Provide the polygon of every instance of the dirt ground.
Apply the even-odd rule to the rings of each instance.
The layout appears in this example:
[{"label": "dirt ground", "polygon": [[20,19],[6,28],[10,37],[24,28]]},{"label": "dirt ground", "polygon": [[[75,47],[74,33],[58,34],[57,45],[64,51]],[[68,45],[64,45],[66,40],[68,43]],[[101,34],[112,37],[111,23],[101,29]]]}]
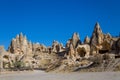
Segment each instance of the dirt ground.
[{"label": "dirt ground", "polygon": [[4,72],[4,74],[0,74],[0,80],[120,80],[120,72],[87,72],[89,73],[85,72],[83,72],[79,73],[81,72],[77,73],[79,72],[65,73],[47,73],[43,71],[34,71],[32,72],[23,72],[9,73],[5,74]]}]

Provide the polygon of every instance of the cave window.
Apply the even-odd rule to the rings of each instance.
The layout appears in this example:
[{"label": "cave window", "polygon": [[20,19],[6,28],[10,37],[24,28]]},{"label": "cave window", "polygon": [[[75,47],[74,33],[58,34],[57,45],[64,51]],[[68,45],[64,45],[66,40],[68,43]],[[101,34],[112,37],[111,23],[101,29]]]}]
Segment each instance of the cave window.
[{"label": "cave window", "polygon": [[6,55],[2,57],[7,58],[9,57]]},{"label": "cave window", "polygon": [[86,52],[84,51],[80,53],[80,57],[85,57]]},{"label": "cave window", "polygon": [[78,55],[79,53],[80,57],[85,57],[86,52],[84,48],[81,48],[77,49]]},{"label": "cave window", "polygon": [[100,55],[101,54],[104,54],[110,51],[108,50],[99,50]]}]

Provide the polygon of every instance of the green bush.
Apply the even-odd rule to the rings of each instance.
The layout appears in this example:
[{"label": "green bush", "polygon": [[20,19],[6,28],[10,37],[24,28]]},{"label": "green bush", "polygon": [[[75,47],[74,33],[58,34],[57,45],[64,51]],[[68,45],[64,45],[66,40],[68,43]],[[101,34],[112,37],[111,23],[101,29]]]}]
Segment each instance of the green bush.
[{"label": "green bush", "polygon": [[20,70],[24,68],[24,62],[20,61],[16,61],[14,64],[14,68],[18,70]]}]

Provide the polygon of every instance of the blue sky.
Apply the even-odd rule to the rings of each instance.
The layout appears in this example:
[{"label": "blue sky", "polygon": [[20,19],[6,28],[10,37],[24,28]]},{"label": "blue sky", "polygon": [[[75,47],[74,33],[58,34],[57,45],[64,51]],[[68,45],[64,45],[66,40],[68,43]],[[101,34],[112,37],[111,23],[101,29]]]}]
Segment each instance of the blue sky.
[{"label": "blue sky", "polygon": [[85,37],[87,35],[90,37],[92,34],[93,29],[96,22],[99,22],[102,29],[104,33],[110,32],[113,36],[119,35],[120,29],[120,1],[118,0],[0,0],[0,45],[4,45],[6,49],[10,43],[11,39],[21,32],[27,36],[28,40],[30,40],[33,42],[37,42],[42,43],[48,46],[50,46],[51,45],[53,40],[57,40],[65,44],[68,39],[72,36],[73,32],[78,32],[82,41]]}]

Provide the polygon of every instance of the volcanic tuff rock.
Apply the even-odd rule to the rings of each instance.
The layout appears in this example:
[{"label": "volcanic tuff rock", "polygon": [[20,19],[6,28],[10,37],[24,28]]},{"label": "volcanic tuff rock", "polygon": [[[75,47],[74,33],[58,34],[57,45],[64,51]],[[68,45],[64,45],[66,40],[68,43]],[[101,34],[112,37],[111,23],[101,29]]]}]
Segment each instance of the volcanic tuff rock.
[{"label": "volcanic tuff rock", "polygon": [[103,37],[104,39],[102,31],[98,22],[95,24],[95,26],[94,31],[93,31],[90,43],[92,44],[90,45],[98,45],[102,43],[103,41]]},{"label": "volcanic tuff rock", "polygon": [[20,35],[17,35],[15,39],[13,38],[10,45],[8,50],[10,53],[17,54],[27,54],[27,52],[28,48],[29,48],[33,49],[31,47],[31,43],[30,45],[26,38],[27,37],[22,35],[24,34],[20,33]]},{"label": "volcanic tuff rock", "polygon": [[[117,56],[119,57],[120,53],[120,38],[118,37],[113,37],[108,33],[106,34],[102,33],[102,31],[98,22],[95,25],[91,38],[90,38],[87,36],[84,41],[84,43],[82,43],[79,37],[78,33],[74,33],[71,38],[71,39],[68,40],[65,47],[60,43],[57,41],[53,41],[52,46],[50,47],[46,47],[45,45],[37,43],[33,43],[27,40],[27,37],[25,36],[21,33],[14,38],[12,40],[10,45],[8,49],[8,51],[5,51],[3,47],[0,47],[0,60],[1,68],[7,69],[10,68],[14,68],[16,67],[15,63],[17,63],[17,68],[19,62],[19,69],[20,67],[20,62],[24,63],[24,66],[22,63],[22,67],[36,69],[34,68],[43,69],[47,69],[47,71],[55,70],[59,71],[60,70],[68,70],[72,71],[76,69],[79,70],[77,69],[85,68],[91,66],[94,62],[94,66],[100,69],[101,69],[100,67],[103,67],[108,66],[108,68],[111,63],[108,62],[115,62],[117,60],[114,58]],[[117,59],[118,62],[119,59]],[[111,61],[114,60],[115,60],[115,61]],[[107,64],[109,65],[106,65]],[[99,68],[98,66],[99,65]]]},{"label": "volcanic tuff rock", "polygon": [[59,52],[63,51],[63,44],[58,42],[59,41],[55,41],[54,39],[52,46],[52,52],[58,53]]},{"label": "volcanic tuff rock", "polygon": [[120,54],[120,37],[116,42],[116,50],[117,54]]},{"label": "volcanic tuff rock", "polygon": [[21,32],[20,35],[17,35],[16,38],[12,39],[11,43],[9,47],[8,52],[11,54],[15,54],[17,57],[18,55],[17,60],[19,61],[23,61],[24,62],[26,66],[30,66],[36,68],[39,66],[39,60],[40,60],[38,55],[41,55],[41,57],[45,57],[43,56],[47,54],[42,55],[42,54],[39,53],[44,53],[48,52],[48,51],[47,47],[38,43],[32,43],[27,40],[26,36],[23,36],[23,34]]},{"label": "volcanic tuff rock", "polygon": [[77,51],[77,52],[80,56],[81,57],[89,58],[90,54],[90,46],[88,44],[84,44],[82,45],[78,45],[77,49],[76,47]]},{"label": "volcanic tuff rock", "polygon": [[3,62],[2,59],[3,61],[3,56],[2,56],[4,49],[4,47],[2,46],[0,46],[0,69],[3,69]]},{"label": "volcanic tuff rock", "polygon": [[12,62],[14,62],[16,57],[16,55],[13,55],[6,51],[3,46],[0,46],[0,57],[1,61],[0,59],[1,63],[1,68],[9,68],[11,66],[12,68]]},{"label": "volcanic tuff rock", "polygon": [[84,40],[84,44],[89,44],[90,43],[90,39],[87,35]]},{"label": "volcanic tuff rock", "polygon": [[2,46],[0,46],[0,52],[1,54],[4,50],[4,47]]},{"label": "volcanic tuff rock", "polygon": [[74,33],[72,37],[72,44],[75,49],[78,45],[79,44],[81,44],[80,37],[79,39],[79,34],[78,33]]}]

